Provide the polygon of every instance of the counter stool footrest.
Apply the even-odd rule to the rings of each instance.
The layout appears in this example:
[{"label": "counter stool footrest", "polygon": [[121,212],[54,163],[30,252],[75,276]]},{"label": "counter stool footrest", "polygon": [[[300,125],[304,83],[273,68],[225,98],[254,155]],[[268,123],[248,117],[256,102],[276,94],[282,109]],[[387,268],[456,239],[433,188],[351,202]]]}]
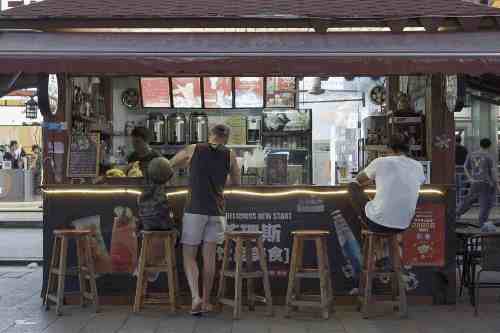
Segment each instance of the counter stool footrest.
[{"label": "counter stool footrest", "polygon": [[317,270],[314,271],[298,272],[295,274],[296,278],[311,278],[309,279],[316,278],[314,279],[320,278],[320,272]]},{"label": "counter stool footrest", "polygon": [[149,266],[146,266],[144,269],[145,272],[157,272],[159,273],[164,272],[168,272],[169,266],[167,265],[153,265]]},{"label": "counter stool footrest", "polygon": [[[243,279],[262,278],[263,276],[263,272],[261,271],[257,271],[255,272],[244,272],[240,273],[240,277]],[[236,272],[234,271],[224,271],[224,277],[230,277],[234,278],[236,276]]]},{"label": "counter stool footrest", "polygon": [[50,274],[59,275],[61,275],[62,274],[60,270],[61,269],[54,269],[56,268],[50,270]]},{"label": "counter stool footrest", "polygon": [[57,303],[58,299],[57,300],[57,295],[52,294],[48,294],[47,297],[48,300],[54,303]]},{"label": "counter stool footrest", "polygon": [[[320,303],[321,302],[315,301],[296,300],[292,300],[290,303],[291,306],[304,307],[309,307],[322,308],[325,306]],[[334,300],[332,299],[328,299],[327,302],[329,304]]]},{"label": "counter stool footrest", "polygon": [[221,298],[217,301],[220,303],[228,306],[235,307],[236,302],[233,300],[225,298]]}]

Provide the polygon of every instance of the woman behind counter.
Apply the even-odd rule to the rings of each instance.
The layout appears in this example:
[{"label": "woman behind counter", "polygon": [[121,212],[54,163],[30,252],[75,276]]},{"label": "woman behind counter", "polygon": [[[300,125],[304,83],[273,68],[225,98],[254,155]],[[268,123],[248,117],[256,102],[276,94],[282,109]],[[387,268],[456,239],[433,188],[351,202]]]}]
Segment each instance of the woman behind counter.
[{"label": "woman behind counter", "polygon": [[139,162],[139,166],[143,176],[147,179],[147,172],[149,163],[155,158],[160,156],[160,154],[153,150],[148,144],[150,140],[151,135],[148,129],[144,127],[135,127],[131,133],[132,141],[132,145],[134,150],[127,158],[128,166],[127,171],[127,175],[132,168],[135,162]]}]

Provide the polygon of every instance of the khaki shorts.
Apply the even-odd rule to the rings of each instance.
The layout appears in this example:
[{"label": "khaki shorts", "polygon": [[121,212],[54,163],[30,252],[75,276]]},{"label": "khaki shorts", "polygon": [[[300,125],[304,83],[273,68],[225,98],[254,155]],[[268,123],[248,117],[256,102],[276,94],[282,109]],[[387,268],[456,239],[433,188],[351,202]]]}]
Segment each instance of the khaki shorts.
[{"label": "khaki shorts", "polygon": [[199,245],[203,242],[217,242],[219,236],[224,232],[226,222],[224,216],[211,216],[198,214],[184,213],[183,219],[181,243],[187,245],[195,246]]}]

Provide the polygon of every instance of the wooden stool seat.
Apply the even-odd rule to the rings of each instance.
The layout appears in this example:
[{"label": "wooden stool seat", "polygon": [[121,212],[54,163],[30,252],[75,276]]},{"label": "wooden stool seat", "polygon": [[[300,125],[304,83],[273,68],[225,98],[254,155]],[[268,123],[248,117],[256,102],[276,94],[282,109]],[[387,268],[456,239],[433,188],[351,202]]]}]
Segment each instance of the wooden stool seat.
[{"label": "wooden stool seat", "polygon": [[[141,231],[142,239],[142,243],[138,266],[136,292],[133,311],[138,313],[145,304],[169,304],[173,313],[177,309],[178,283],[178,278],[176,261],[175,246],[178,234],[176,230],[169,230],[167,231]],[[164,271],[167,275],[168,287],[168,293],[147,293],[148,278],[144,275],[148,273],[160,273]],[[152,249],[152,245],[155,240],[159,240],[163,242],[164,250],[164,257],[165,261],[162,263],[151,262]]]},{"label": "wooden stool seat", "polygon": [[[269,277],[267,267],[267,262],[261,232],[225,232],[224,255],[219,279],[219,288],[217,297],[218,303],[233,307],[233,319],[239,319],[241,315],[242,303],[242,290],[243,280],[247,280],[247,297],[250,312],[254,310],[256,301],[266,303],[268,315],[272,315],[272,301]],[[234,299],[225,298],[226,286],[226,278],[229,277],[235,279],[235,288]],[[254,284],[253,280],[258,278],[263,280],[264,293],[264,297],[255,295]],[[257,251],[259,258],[260,270],[254,270],[253,265],[252,242],[255,242],[257,246]],[[231,243],[235,243],[235,270],[229,270],[229,263],[230,247]],[[246,267],[243,266],[243,255],[245,258]]]},{"label": "wooden stool seat", "polygon": [[53,233],[54,235],[61,236],[76,237],[81,236],[92,235],[92,231],[90,230],[85,230],[67,229],[61,229],[57,230],[54,230]]},{"label": "wooden stool seat", "polygon": [[80,289],[81,305],[85,306],[87,301],[93,302],[95,306],[95,311],[99,312],[99,303],[95,278],[95,270],[91,252],[90,239],[94,232],[87,230],[59,229],[61,230],[54,230],[54,239],[51,262],[48,272],[49,278],[44,303],[47,310],[50,308],[50,302],[56,303],[56,314],[61,316],[64,302],[65,281],[67,269],[67,259],[68,243],[70,239],[76,240],[76,247],[78,263],[78,273]]},{"label": "wooden stool seat", "polygon": [[[371,312],[371,308],[382,303],[391,305],[398,308],[401,317],[407,317],[407,308],[406,287],[403,279],[399,240],[399,233],[380,233],[362,230],[363,246],[363,263],[360,287],[360,307],[364,318],[369,318]],[[374,298],[372,285],[375,278],[382,278],[390,278],[392,283],[391,288],[391,301],[376,301]],[[389,260],[391,263],[391,270],[385,270],[376,268],[375,251],[375,242],[384,240],[389,242]]]},{"label": "wooden stool seat", "polygon": [[[333,306],[333,291],[331,281],[331,274],[328,253],[327,238],[330,234],[330,231],[318,230],[298,230],[292,232],[293,240],[289,278],[286,300],[286,309],[285,316],[290,317],[291,310],[300,307],[316,307],[322,309],[322,318],[328,319],[330,310]],[[303,268],[304,241],[313,241],[315,242],[318,265],[316,268]],[[301,294],[301,279],[312,278],[319,279],[320,283],[320,295],[310,295],[306,296]]]}]

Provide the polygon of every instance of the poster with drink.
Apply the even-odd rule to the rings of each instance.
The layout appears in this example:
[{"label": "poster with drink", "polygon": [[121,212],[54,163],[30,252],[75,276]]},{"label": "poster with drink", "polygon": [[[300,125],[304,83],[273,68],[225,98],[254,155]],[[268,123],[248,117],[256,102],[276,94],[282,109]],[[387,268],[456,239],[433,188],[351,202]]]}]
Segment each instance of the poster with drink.
[{"label": "poster with drink", "polygon": [[201,100],[201,79],[198,77],[184,77],[180,78],[179,77],[175,78],[172,78],[173,100],[173,106],[177,108],[201,108],[202,105]]},{"label": "poster with drink", "polygon": [[295,107],[295,77],[266,77],[266,107]]},{"label": "poster with drink", "polygon": [[204,102],[206,108],[233,108],[232,82],[232,77],[204,77]]},{"label": "poster with drink", "polygon": [[445,262],[445,207],[441,204],[430,202],[419,204],[416,211],[415,219],[408,230],[403,235],[403,258],[405,265],[416,266],[444,266]]},{"label": "poster with drink", "polygon": [[169,78],[163,77],[142,77],[140,80],[142,101],[143,107],[160,108],[160,107],[167,108],[171,108],[170,93],[170,83]]},{"label": "poster with drink", "polygon": [[263,107],[263,97],[264,93],[263,84],[263,77],[235,77],[235,103],[237,108],[242,108],[246,107],[251,108],[256,108]]}]

